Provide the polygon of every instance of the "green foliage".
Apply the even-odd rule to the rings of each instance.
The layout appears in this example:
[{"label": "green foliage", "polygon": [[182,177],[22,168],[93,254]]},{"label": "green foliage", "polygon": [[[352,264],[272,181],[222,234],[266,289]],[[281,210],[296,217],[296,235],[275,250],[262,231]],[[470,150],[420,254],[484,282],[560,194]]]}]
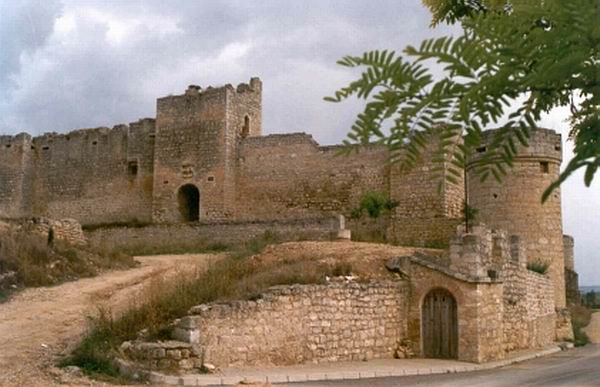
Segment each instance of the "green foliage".
[{"label": "green foliage", "polygon": [[475,220],[477,215],[479,211],[478,209],[471,206],[465,202],[463,204],[464,217],[463,221],[464,220],[469,223],[471,223]]},{"label": "green foliage", "polygon": [[527,269],[534,272],[544,275],[547,273],[550,266],[550,262],[546,261],[543,260],[538,258],[527,263]]},{"label": "green foliage", "polygon": [[351,211],[351,218],[356,219],[360,218],[365,210],[369,217],[375,219],[380,217],[381,215],[390,213],[399,204],[391,199],[385,194],[377,191],[367,191],[361,198],[359,207]]},{"label": "green foliage", "polygon": [[[434,172],[441,186],[445,181],[456,184],[470,154],[481,142],[483,128],[506,121],[494,135],[491,142],[473,168],[482,180],[492,177],[500,181],[511,167],[519,145],[528,146],[529,133],[540,119],[541,114],[559,106],[570,106],[571,139],[575,142],[575,155],[554,183],[543,194],[543,200],[578,168],[586,168],[584,182],[589,187],[600,164],[600,23],[600,2],[596,0],[517,0],[513,1],[455,0],[426,0],[426,5],[433,11],[433,22],[461,23],[464,31],[459,36],[425,40],[417,47],[407,46],[402,57],[391,51],[372,51],[359,56],[347,56],[338,61],[341,66],[364,69],[360,78],[335,92],[327,101],[339,102],[353,96],[367,100],[365,110],[357,116],[345,144],[377,142],[389,145],[393,161],[400,161],[407,169],[413,166],[428,143],[435,142]],[[426,64],[430,60],[443,66],[444,76],[436,80]]]}]

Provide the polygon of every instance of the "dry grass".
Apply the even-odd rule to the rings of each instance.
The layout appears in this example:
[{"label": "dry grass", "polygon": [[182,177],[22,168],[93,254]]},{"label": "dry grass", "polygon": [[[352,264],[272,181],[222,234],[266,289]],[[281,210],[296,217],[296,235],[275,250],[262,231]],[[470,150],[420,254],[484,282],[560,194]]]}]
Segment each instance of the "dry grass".
[{"label": "dry grass", "polygon": [[136,264],[131,257],[124,254],[114,252],[102,253],[85,248],[71,245],[63,241],[55,240],[51,243],[44,237],[38,234],[30,232],[12,231],[0,233],[0,274],[14,272],[11,280],[0,283],[0,298],[6,299],[8,293],[17,288],[27,287],[48,286],[75,279],[93,276],[103,269],[132,267]]},{"label": "dry grass", "polygon": [[259,253],[270,243],[274,242],[272,235],[266,235],[248,243],[241,249],[235,251],[224,258],[211,263],[207,269],[193,273],[181,274],[175,278],[154,281],[125,313],[115,316],[107,310],[101,310],[98,316],[92,320],[89,334],[68,358],[63,361],[61,365],[77,365],[90,374],[100,374],[115,377],[119,374],[111,362],[111,357],[122,342],[138,338],[141,331],[146,339],[169,339],[172,320],[185,316],[191,307],[207,302],[243,299],[254,299],[268,288],[275,285],[324,283],[326,276],[348,275],[353,270],[352,265],[341,262],[330,262],[305,259],[264,259]]}]

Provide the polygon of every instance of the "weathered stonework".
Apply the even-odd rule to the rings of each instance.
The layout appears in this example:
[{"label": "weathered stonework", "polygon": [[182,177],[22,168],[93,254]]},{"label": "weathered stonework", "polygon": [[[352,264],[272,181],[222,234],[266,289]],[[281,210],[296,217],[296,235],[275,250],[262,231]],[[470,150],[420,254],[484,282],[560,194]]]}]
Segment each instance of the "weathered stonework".
[{"label": "weathered stonework", "polygon": [[[554,282],[556,307],[566,306],[564,267],[562,220],[560,190],[556,189],[544,204],[540,199],[545,189],[558,178],[562,156],[561,135],[546,129],[531,130],[529,141],[530,147],[519,146],[513,165],[501,183],[491,177],[482,183],[476,172],[476,164],[479,159],[478,153],[470,160],[469,173],[469,204],[478,210],[477,219],[495,229],[505,230],[509,235],[518,235],[526,248],[530,261],[540,260],[550,262],[549,273]],[[496,131],[486,131],[484,135],[484,141],[478,151],[484,152],[489,142],[493,141]]]},{"label": "weathered stonework", "polygon": [[[366,282],[352,282],[342,277],[322,285],[297,285],[273,287],[252,300],[205,304],[193,307],[187,316],[175,322],[172,338],[193,352],[196,360],[184,363],[185,368],[177,366],[172,360],[159,363],[154,355],[138,356],[140,364],[151,368],[166,369],[171,366],[185,373],[192,364],[210,363],[220,367],[263,366],[388,358],[409,353],[423,356],[425,352],[424,328],[425,318],[424,300],[433,292],[443,289],[455,302],[457,310],[457,359],[479,363],[502,359],[511,351],[545,347],[557,340],[570,340],[570,317],[567,311],[555,312],[553,281],[547,276],[526,269],[526,251],[517,238],[508,238],[504,232],[494,232],[480,224],[466,234],[461,226],[446,257],[432,256],[421,253],[380,261],[396,278],[376,277]],[[162,343],[149,343],[146,347],[154,348]],[[144,344],[136,343],[136,347],[145,348]]]},{"label": "weathered stonework", "polygon": [[49,234],[50,230],[52,230],[55,239],[59,240],[63,240],[71,244],[78,245],[86,245],[88,242],[83,232],[81,224],[76,219],[65,219],[57,220],[40,217],[42,218],[34,218],[27,221],[21,226],[24,227],[30,231],[39,233],[47,238]]},{"label": "weathered stonework", "polygon": [[26,134],[0,137],[0,218],[25,218],[35,216],[76,219],[86,226],[146,224],[172,224],[198,220],[203,223],[226,222],[262,222],[324,217],[342,214],[348,217],[366,191],[380,191],[399,204],[379,232],[389,241],[419,245],[444,245],[453,233],[462,205],[462,186],[448,186],[439,194],[430,164],[433,149],[427,150],[414,170],[404,172],[398,165],[389,165],[389,151],[385,146],[373,145],[357,146],[356,151],[346,156],[338,156],[342,146],[321,146],[306,133],[262,135],[262,82],[253,77],[248,84],[203,89],[192,84],[184,94],[158,98],[156,119],[146,118],[130,124],[104,128],[78,130],[65,134],[50,133],[33,138]]},{"label": "weathered stonework", "polygon": [[[544,205],[539,201],[543,191],[558,175],[562,156],[560,135],[548,129],[532,129],[529,148],[519,146],[514,165],[501,184],[490,178],[482,182],[476,175],[477,162],[497,131],[485,131],[483,144],[469,161],[467,191],[470,205],[478,210],[478,223],[466,231],[461,225],[465,185],[444,184],[439,192],[432,165],[436,141],[426,148],[412,171],[390,163],[389,149],[381,145],[360,145],[347,156],[338,156],[341,146],[322,146],[306,133],[262,135],[262,82],[256,77],[246,84],[203,89],[192,84],[183,94],[158,99],[156,119],[148,118],[127,125],[73,131],[66,134],[0,136],[0,218],[23,219],[34,217],[73,218],[85,225],[90,243],[134,250],[138,246],[182,247],[203,240],[209,243],[239,243],[272,230],[284,240],[360,237],[407,245],[449,247],[446,257],[397,257],[398,282],[341,283],[270,289],[261,300],[198,307],[178,324],[178,338],[189,344],[168,342],[146,347],[141,342],[124,349],[132,357],[146,362],[147,367],[190,369],[200,356],[221,366],[363,359],[392,356],[400,342],[412,346],[413,353],[423,354],[423,307],[425,298],[441,288],[458,315],[457,358],[477,362],[502,358],[507,351],[548,345],[553,339],[569,339],[570,318],[563,308],[576,298],[577,277],[574,273],[572,239],[563,236],[560,191],[555,191]],[[367,191],[379,191],[398,204],[390,213],[376,220],[352,219],[342,228],[338,215],[349,217]],[[51,225],[57,237],[81,241],[81,229],[73,223],[51,224],[45,221],[35,226],[47,233]],[[527,262],[542,260],[550,263],[548,276],[527,271]],[[143,358],[149,350],[162,355],[166,356]],[[193,348],[186,358],[181,353]]]},{"label": "weathered stonework", "polygon": [[347,283],[339,282],[326,285],[300,285],[273,287],[258,300],[205,305],[192,308],[191,315],[177,322],[174,338],[192,343],[198,352],[203,354],[204,361],[223,367],[251,365],[278,365],[311,362],[315,363],[331,361],[360,360],[392,357],[406,334],[406,304],[408,297],[408,285],[404,282]]}]

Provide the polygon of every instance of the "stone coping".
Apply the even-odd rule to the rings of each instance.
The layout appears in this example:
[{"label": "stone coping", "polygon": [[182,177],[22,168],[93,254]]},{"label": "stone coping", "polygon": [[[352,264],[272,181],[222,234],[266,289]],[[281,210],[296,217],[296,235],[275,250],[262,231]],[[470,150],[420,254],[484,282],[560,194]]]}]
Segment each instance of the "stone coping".
[{"label": "stone coping", "polygon": [[[264,383],[280,383],[356,379],[367,379],[384,377],[424,375],[478,371],[498,368],[544,356],[550,355],[562,351],[561,346],[555,345],[540,350],[520,351],[510,354],[507,359],[481,364],[476,364],[451,360],[431,359],[397,359],[375,360],[364,362],[351,362],[327,363],[314,365],[308,364],[293,366],[238,369],[226,369],[213,374],[166,375],[158,372],[137,370],[129,363],[120,359],[115,360],[122,373],[133,377],[146,378],[150,383],[172,385],[191,386],[230,385],[249,382]],[[572,346],[564,346],[564,348],[572,348]]]},{"label": "stone coping", "polygon": [[502,283],[502,279],[496,279],[494,280],[489,277],[480,277],[470,276],[440,265],[434,263],[428,260],[427,260],[414,255],[410,257],[412,262],[420,265],[440,272],[454,278],[465,282],[474,283]]}]

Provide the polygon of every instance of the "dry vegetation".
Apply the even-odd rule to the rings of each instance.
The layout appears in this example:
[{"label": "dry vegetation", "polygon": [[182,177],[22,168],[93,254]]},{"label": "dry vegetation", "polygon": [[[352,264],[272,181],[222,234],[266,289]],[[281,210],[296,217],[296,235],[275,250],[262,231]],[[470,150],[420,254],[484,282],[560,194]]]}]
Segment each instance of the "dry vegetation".
[{"label": "dry vegetation", "polygon": [[130,256],[115,252],[101,252],[78,246],[74,246],[62,241],[48,239],[39,234],[25,231],[7,230],[0,234],[0,301],[6,300],[11,293],[21,288],[54,285],[62,282],[95,275],[105,269],[134,267],[135,262]]},{"label": "dry vegetation", "polygon": [[155,282],[129,310],[116,317],[106,310],[101,310],[98,316],[92,320],[89,334],[69,357],[61,364],[81,366],[87,373],[115,377],[119,374],[111,360],[112,354],[122,342],[140,337],[140,331],[146,339],[169,339],[171,323],[174,319],[184,316],[192,306],[208,302],[258,298],[268,288],[275,285],[326,283],[326,277],[354,274],[363,279],[392,275],[384,268],[383,261],[393,256],[412,253],[415,249],[365,243],[337,242],[307,242],[270,245],[278,240],[271,232],[262,237],[251,241],[244,246],[233,251],[224,258],[213,262],[207,269],[166,281]]},{"label": "dry vegetation", "polygon": [[574,344],[577,346],[581,346],[585,345],[589,343],[589,339],[585,333],[582,329],[590,323],[591,319],[592,311],[581,304],[570,308],[571,315],[574,334]]}]

